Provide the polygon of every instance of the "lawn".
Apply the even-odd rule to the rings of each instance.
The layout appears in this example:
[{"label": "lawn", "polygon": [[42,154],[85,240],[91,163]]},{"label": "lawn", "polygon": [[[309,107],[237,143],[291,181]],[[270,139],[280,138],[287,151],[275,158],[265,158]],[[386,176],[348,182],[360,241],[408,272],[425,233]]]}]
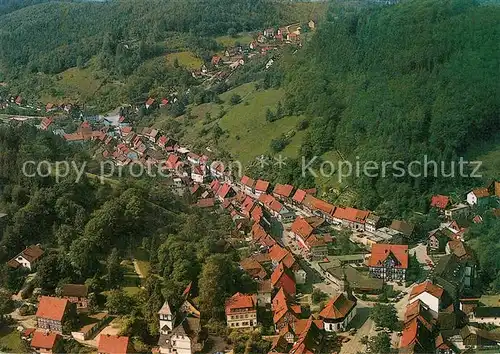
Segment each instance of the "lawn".
[{"label": "lawn", "polygon": [[107,74],[97,68],[97,64],[92,59],[85,68],[73,67],[51,77],[52,83],[51,88],[43,91],[40,98],[41,102],[46,103],[54,103],[59,104],[69,102],[88,101],[95,97],[96,91],[101,95],[110,94],[114,95],[119,83],[114,83],[106,82]]},{"label": "lawn", "polygon": [[232,47],[237,43],[239,43],[244,46],[249,44],[252,42],[253,38],[251,33],[241,33],[234,37],[230,36],[221,36],[216,38],[217,43],[218,43],[225,47]]},{"label": "lawn", "polygon": [[133,255],[139,268],[141,273],[142,273],[146,278],[149,273],[150,269],[149,255],[147,251],[142,248],[138,248],[135,250]]},{"label": "lawn", "polygon": [[200,69],[200,68],[203,64],[203,60],[197,57],[191,52],[187,51],[182,51],[184,52],[169,53],[166,57],[168,63],[173,65],[173,64],[176,58],[179,64],[179,65],[184,67],[188,69]]},{"label": "lawn", "polygon": [[134,265],[133,265],[132,261],[126,260],[121,262],[124,272],[124,279],[122,285],[124,292],[132,296],[137,294],[140,290],[141,280],[139,276],[135,271]]},{"label": "lawn", "polygon": [[[219,125],[228,135],[226,139],[222,141],[222,146],[227,150],[244,165],[246,165],[260,155],[270,153],[270,144],[272,140],[281,136],[281,134],[289,134],[296,129],[297,123],[303,118],[298,116],[285,117],[274,122],[270,122],[266,121],[266,113],[267,109],[275,110],[277,103],[284,97],[284,91],[272,89],[260,91],[256,91],[253,84],[246,84],[224,94],[223,96],[229,97],[236,93],[241,95],[242,99],[242,103],[230,107],[224,117],[220,120]],[[300,134],[296,134],[291,138],[289,147],[283,151],[283,155],[291,157],[297,155],[292,152],[297,152],[301,142],[304,132],[300,132]]]},{"label": "lawn", "polygon": [[[275,112],[277,103],[284,98],[284,91],[272,89],[257,91],[254,83],[249,83],[237,87],[220,95],[223,104],[208,103],[190,107],[192,119],[186,120],[186,116],[181,116],[177,120],[183,123],[184,134],[182,139],[185,144],[192,145],[203,143],[207,146],[213,143],[210,134],[204,131],[210,130],[216,123],[227,133],[220,140],[220,146],[227,151],[245,166],[261,154],[267,154],[271,152],[270,147],[271,140],[279,137],[283,134],[295,133],[289,144],[281,153],[287,157],[296,157],[306,131],[296,131],[297,123],[304,117],[296,116],[285,117],[275,122],[267,122],[265,116],[268,108]],[[236,94],[242,98],[241,104],[230,105],[230,97]],[[166,115],[162,115],[155,123],[155,127],[162,128],[164,120],[168,119]],[[212,122],[207,124],[205,117],[208,112],[212,116]],[[222,109],[227,113],[219,120],[216,119]]]},{"label": "lawn", "polygon": [[28,353],[31,352],[27,349],[20,336],[20,333],[11,327],[2,327],[0,330],[0,352],[4,351],[12,353]]}]

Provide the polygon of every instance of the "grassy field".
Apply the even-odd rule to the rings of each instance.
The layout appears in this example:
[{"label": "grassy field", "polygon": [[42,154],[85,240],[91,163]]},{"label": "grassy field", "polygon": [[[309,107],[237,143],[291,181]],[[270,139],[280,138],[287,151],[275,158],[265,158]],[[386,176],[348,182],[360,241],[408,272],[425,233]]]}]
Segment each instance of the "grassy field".
[{"label": "grassy field", "polygon": [[[256,157],[270,152],[270,144],[273,139],[280,137],[281,134],[289,134],[294,131],[297,124],[302,118],[297,116],[286,117],[274,122],[270,122],[266,121],[266,113],[267,109],[275,110],[276,105],[283,97],[284,93],[280,90],[267,90],[263,91],[252,91],[243,97],[243,102],[237,105],[232,107],[219,123],[220,127],[228,133],[228,137],[222,142],[222,146],[241,161],[244,166]],[[291,146],[285,151],[288,156],[293,156],[294,147],[298,147],[301,142],[300,137],[304,135],[301,133],[292,137],[290,142]]]},{"label": "grassy field", "polygon": [[179,64],[179,65],[184,67],[188,69],[199,69],[203,64],[203,60],[197,57],[191,52],[187,51],[182,51],[184,52],[171,53],[166,56],[166,59],[169,64],[173,65],[176,58]]},{"label": "grassy field", "polygon": [[[191,117],[183,116],[175,119],[181,124],[183,133],[181,140],[184,144],[200,150],[208,146],[213,150],[224,150],[229,152],[235,160],[240,161],[244,167],[253,162],[255,158],[263,154],[271,154],[270,142],[284,134],[291,137],[289,143],[280,154],[289,158],[299,158],[300,147],[308,130],[298,131],[296,127],[304,117],[300,116],[288,116],[274,122],[267,122],[266,117],[267,108],[275,112],[277,104],[284,99],[284,91],[274,89],[256,90],[254,83],[248,83],[235,88],[220,95],[222,104],[208,103],[189,107]],[[356,197],[348,190],[344,192],[345,183],[339,183],[338,171],[328,175],[320,175],[318,170],[316,185],[323,192],[348,204]],[[334,150],[321,156],[322,160],[332,162],[337,170],[338,162],[341,158]],[[215,145],[211,131],[217,123],[224,132],[224,134]],[[162,129],[166,120],[173,119],[163,115],[156,120],[155,127]],[[241,97],[241,103],[234,105],[230,105],[230,98],[236,94]],[[221,110],[225,114],[220,118]],[[210,118],[206,119],[208,113]],[[328,172],[328,167],[324,168]]]},{"label": "grassy field", "polygon": [[[184,132],[183,141],[189,145],[198,144],[202,141],[208,145],[213,144],[213,140],[208,133],[203,133],[218,124],[226,134],[220,139],[219,146],[228,151],[245,166],[256,157],[270,152],[270,140],[277,138],[282,134],[296,133],[290,140],[290,143],[281,154],[290,157],[296,157],[305,131],[296,132],[296,125],[304,117],[294,116],[286,117],[274,122],[267,122],[265,116],[268,108],[274,111],[278,102],[283,99],[284,91],[272,89],[257,91],[253,82],[242,85],[220,95],[223,103],[219,105],[211,103],[190,107],[192,119],[187,120],[183,115],[177,119],[184,124]],[[230,97],[236,94],[242,97],[241,103],[234,105],[230,105]],[[155,126],[161,128],[163,120],[168,119],[165,115],[157,120]],[[208,112],[212,118],[210,123],[205,122],[205,117]],[[220,119],[216,119],[222,109],[226,114]]]},{"label": "grassy field", "polygon": [[40,101],[44,103],[53,103],[57,104],[69,102],[87,102],[97,95],[115,95],[116,90],[120,84],[115,82],[106,82],[107,74],[98,69],[96,65],[92,59],[85,68],[73,67],[51,77],[53,84],[50,90],[45,90],[41,92]]},{"label": "grassy field", "polygon": [[217,43],[218,43],[225,47],[231,47],[235,45],[236,43],[240,43],[242,45],[248,45],[253,39],[253,37],[251,33],[241,33],[234,37],[230,36],[221,36],[216,38]]},{"label": "grassy field", "polygon": [[135,271],[134,265],[131,261],[127,260],[122,262],[122,266],[124,271],[124,275],[123,288],[124,292],[132,296],[137,294],[140,290],[141,280],[139,276]]},{"label": "grassy field", "polygon": [[136,261],[141,273],[146,277],[149,273],[150,269],[149,255],[147,251],[142,248],[137,248],[134,252],[133,256]]},{"label": "grassy field", "polygon": [[10,353],[28,353],[31,352],[27,349],[20,336],[20,333],[11,327],[2,327],[0,330],[0,352],[3,350]]}]

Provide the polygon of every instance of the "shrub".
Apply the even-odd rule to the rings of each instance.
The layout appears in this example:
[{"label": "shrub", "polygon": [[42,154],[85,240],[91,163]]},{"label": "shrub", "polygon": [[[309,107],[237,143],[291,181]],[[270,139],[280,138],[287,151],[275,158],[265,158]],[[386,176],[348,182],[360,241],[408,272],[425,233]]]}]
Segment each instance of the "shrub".
[{"label": "shrub", "polygon": [[280,136],[280,137],[271,141],[270,146],[272,150],[272,151],[276,152],[276,153],[281,151],[289,144],[289,140],[283,135]]},{"label": "shrub", "polygon": [[233,94],[230,99],[230,104],[232,105],[236,105],[240,103],[241,103],[242,99],[240,95],[236,94]]},{"label": "shrub", "polygon": [[304,119],[300,121],[299,121],[297,125],[297,130],[299,130],[299,131],[307,129],[309,126],[309,120],[305,119]]}]

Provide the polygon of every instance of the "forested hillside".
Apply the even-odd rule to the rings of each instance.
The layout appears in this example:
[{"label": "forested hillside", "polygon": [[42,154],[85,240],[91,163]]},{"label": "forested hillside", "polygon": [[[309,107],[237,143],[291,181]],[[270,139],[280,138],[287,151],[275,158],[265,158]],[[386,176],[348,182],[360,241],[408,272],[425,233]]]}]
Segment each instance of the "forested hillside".
[{"label": "forested hillside", "polygon": [[[229,29],[236,32],[261,28],[265,25],[279,24],[293,19],[294,13],[282,10],[278,11],[276,3],[266,0],[204,0],[176,0],[172,1],[154,0],[137,1],[129,0],[117,0],[108,2],[51,2],[26,7],[3,16],[0,22],[0,45],[3,49],[0,54],[0,62],[10,74],[12,71],[19,72],[26,68],[32,71],[56,73],[85,61],[100,51],[102,47],[110,44],[114,47],[121,42],[133,41],[151,43],[166,41],[168,48],[168,43],[174,37],[172,32],[191,33],[197,37],[227,33]],[[281,7],[290,6],[282,3]]]},{"label": "forested hillside", "polygon": [[[21,172],[24,161],[53,161],[71,160],[81,165],[90,160],[82,147],[68,145],[59,137],[26,124],[18,126],[2,124],[0,128],[0,210],[7,215],[3,217],[0,229],[0,288],[18,293],[28,274],[24,269],[12,269],[5,263],[28,245],[40,244],[45,253],[37,265],[36,276],[26,292],[30,297],[34,287],[40,287],[45,294],[54,294],[56,289],[67,283],[86,283],[93,294],[92,306],[104,306],[113,314],[128,315],[128,322],[121,329],[134,338],[135,347],[156,346],[159,327],[157,313],[166,298],[176,308],[183,302],[181,295],[186,286],[191,283],[193,290],[200,293],[199,304],[207,320],[224,320],[224,300],[237,291],[246,292],[255,291],[254,282],[237,267],[238,254],[227,241],[232,222],[229,215],[205,212],[189,206],[189,199],[173,194],[167,179],[158,180],[150,178],[134,179],[123,178],[107,185],[84,174],[78,181],[73,173],[57,183],[54,176],[27,178]],[[138,254],[138,250],[142,251],[141,260],[147,264],[148,276],[141,280],[134,271],[129,275],[130,260]]]},{"label": "forested hillside", "polygon": [[[499,131],[500,111],[500,46],[500,7],[493,5],[484,6],[470,0],[446,0],[405,1],[395,6],[373,8],[334,17],[332,12],[302,53],[284,68],[287,74],[284,85],[287,92],[286,109],[293,114],[306,114],[314,117],[302,150],[306,156],[320,155],[326,151],[337,149],[353,161],[357,155],[361,160],[390,161],[402,160],[408,163],[415,159],[423,160],[423,156],[448,162],[446,172],[450,169],[449,161],[465,155],[470,147],[490,137]],[[479,182],[460,178],[362,178],[351,181],[357,186],[359,205],[369,208],[378,208],[393,215],[409,209],[423,209],[431,192],[436,191],[446,192]]]}]

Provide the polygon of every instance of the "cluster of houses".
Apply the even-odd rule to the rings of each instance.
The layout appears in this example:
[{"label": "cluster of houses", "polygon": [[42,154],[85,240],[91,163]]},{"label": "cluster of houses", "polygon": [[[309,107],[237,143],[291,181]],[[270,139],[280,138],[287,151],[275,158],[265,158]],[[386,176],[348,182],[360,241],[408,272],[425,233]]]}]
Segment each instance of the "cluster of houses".
[{"label": "cluster of houses", "polygon": [[[240,45],[226,48],[223,53],[214,55],[211,59],[210,65],[204,65],[198,70],[192,72],[192,76],[196,78],[224,79],[228,77],[232,71],[245,64],[245,60],[250,60],[259,55],[266,55],[286,45],[292,44],[301,46],[301,34],[302,28],[297,24],[290,25],[277,28],[267,28],[257,34],[257,36],[246,46]],[[316,22],[312,19],[308,24],[308,28],[313,31],[316,27]],[[266,64],[266,69],[273,65],[274,60],[270,59]],[[230,68],[229,72],[222,70],[224,68]]]},{"label": "cluster of houses", "polygon": [[[287,292],[295,290],[285,286],[277,285],[278,291],[273,291],[267,280],[267,286],[260,284],[259,294],[248,294],[236,293],[226,300],[225,312],[227,327],[231,329],[251,329],[259,326],[258,307],[272,309],[276,334],[272,342],[271,353],[321,352],[325,337],[328,332],[347,330],[349,324],[356,314],[356,299],[349,290],[345,293],[341,293],[330,299],[324,308],[317,315],[306,318],[302,315],[302,307],[296,303],[294,294]],[[157,347],[153,349],[153,353],[170,354],[191,354],[202,350],[207,338],[207,332],[200,327],[200,313],[191,297],[191,284],[183,293],[184,301],[180,308],[174,311],[167,300],[158,313],[161,334]],[[258,270],[249,266],[248,271],[257,278],[261,278],[265,269]],[[241,262],[250,265],[249,261]],[[271,300],[271,292],[275,294]]]},{"label": "cluster of houses", "polygon": [[[432,278],[414,286],[410,294],[404,317],[404,326],[400,340],[399,353],[424,353],[455,354],[475,349],[498,351],[500,347],[500,333],[488,330],[480,324],[498,324],[497,319],[499,308],[499,296],[486,296],[474,299],[466,298],[457,298],[455,294],[449,292],[446,287],[447,279]],[[493,303],[488,303],[489,298],[493,298]]]},{"label": "cluster of houses", "polygon": [[[26,328],[22,333],[22,337],[34,351],[47,354],[57,353],[61,352],[60,342],[62,338],[70,336],[78,340],[86,340],[95,335],[101,329],[108,317],[107,313],[99,313],[91,315],[87,315],[88,307],[88,290],[87,286],[80,284],[66,284],[58,291],[59,297],[40,296],[36,314],[36,328]],[[115,335],[101,334],[97,339],[97,349],[98,353],[107,354],[125,354],[131,352],[132,348],[128,337]],[[70,330],[66,324],[71,318],[76,316],[80,320],[85,317],[81,328],[76,330]]]},{"label": "cluster of houses", "polygon": [[500,182],[491,182],[485,187],[472,190],[467,195],[467,204],[451,204],[449,197],[441,195],[432,196],[431,206],[440,212],[447,221],[442,223],[439,228],[430,232],[427,247],[429,252],[440,256],[428,275],[427,280],[413,287],[404,318],[404,327],[400,342],[400,353],[434,352],[442,354],[455,354],[470,350],[490,350],[497,353],[500,348],[500,333],[487,329],[500,324],[500,296],[496,295],[473,296],[477,277],[477,261],[474,253],[464,239],[464,235],[467,229],[462,223],[467,219],[471,219],[475,224],[483,221],[479,215],[473,215],[473,206],[492,207],[495,212],[500,194]]},{"label": "cluster of houses", "polygon": [[69,113],[73,107],[73,105],[69,103],[53,104],[55,103],[48,103],[44,106],[41,104],[33,105],[27,102],[26,99],[19,95],[17,96],[11,96],[4,99],[0,98],[0,110],[5,109],[12,106],[22,109],[27,109],[34,110],[38,112],[54,113],[58,112],[62,112]]}]

